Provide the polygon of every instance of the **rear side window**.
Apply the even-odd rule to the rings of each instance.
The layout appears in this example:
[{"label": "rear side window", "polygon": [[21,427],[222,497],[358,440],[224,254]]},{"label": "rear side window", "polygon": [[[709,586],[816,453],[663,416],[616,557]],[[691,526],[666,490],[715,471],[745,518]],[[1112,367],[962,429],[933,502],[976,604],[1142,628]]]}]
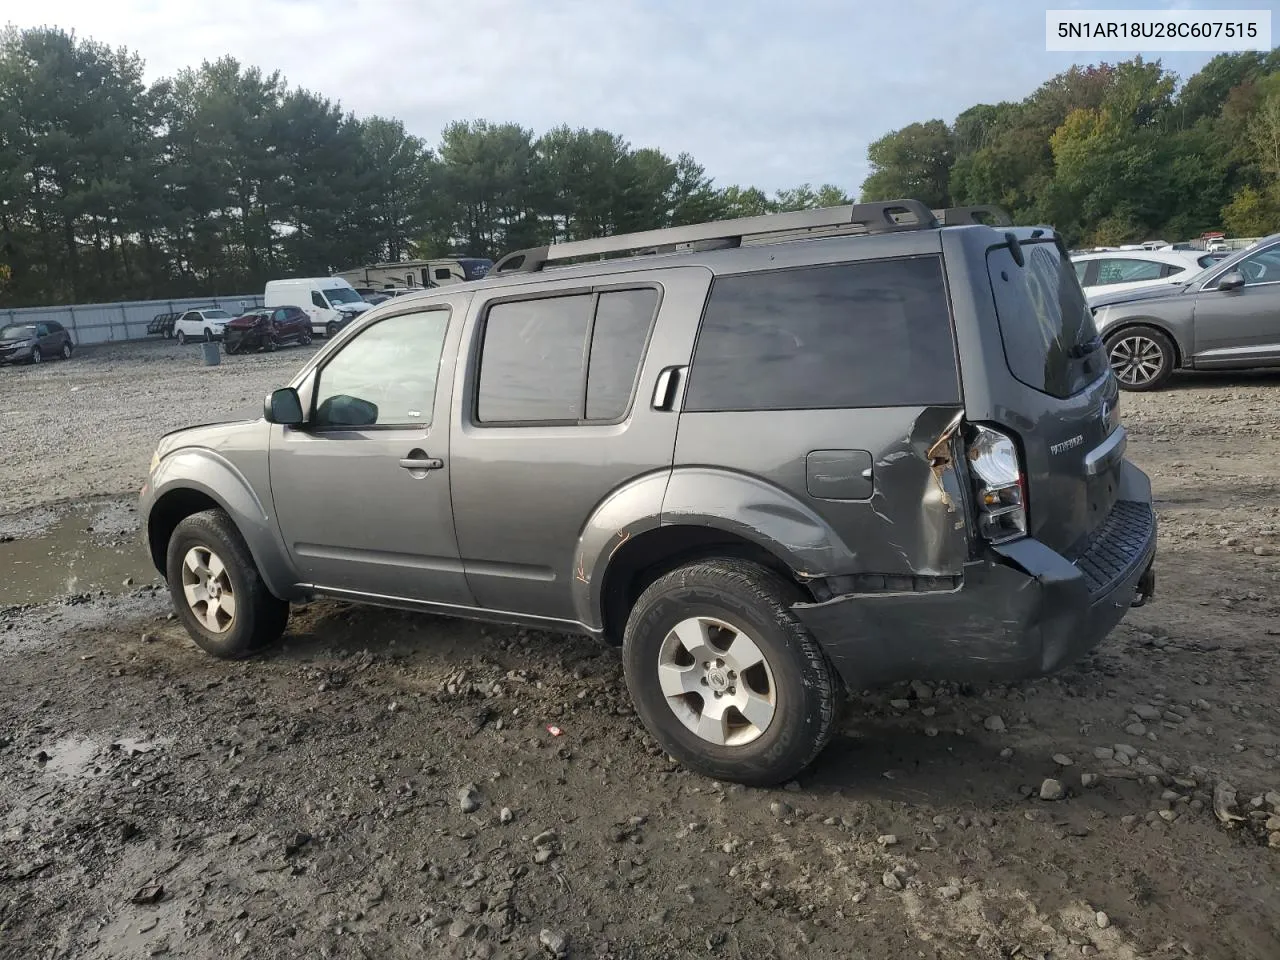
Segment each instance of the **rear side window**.
[{"label": "rear side window", "polygon": [[1022,243],[1025,265],[1019,268],[1007,246],[996,247],[988,253],[988,267],[1007,364],[1011,373],[1023,384],[1060,399],[1074,395],[1103,374],[1108,366],[1087,301],[1073,270],[1052,240]]},{"label": "rear side window", "polygon": [[618,420],[627,412],[658,303],[658,290],[646,288],[577,294],[494,304],[488,311],[481,350],[477,398],[477,420],[482,423],[571,423]]},{"label": "rear side window", "polygon": [[691,412],[759,410],[829,409],[946,404],[959,402],[959,386],[953,338],[940,258],[934,256],[893,260],[869,261],[717,278],[713,286],[695,352],[684,409]]},{"label": "rear side window", "polygon": [[1162,278],[1164,265],[1160,262],[1125,258],[1113,258],[1100,261],[1096,284],[1103,285],[1125,282],[1135,282]]}]

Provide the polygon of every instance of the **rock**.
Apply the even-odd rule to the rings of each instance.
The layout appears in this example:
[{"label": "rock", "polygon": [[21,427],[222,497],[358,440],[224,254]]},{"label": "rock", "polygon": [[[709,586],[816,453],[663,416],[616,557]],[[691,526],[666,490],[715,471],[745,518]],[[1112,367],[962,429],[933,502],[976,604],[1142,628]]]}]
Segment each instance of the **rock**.
[{"label": "rock", "polygon": [[1276,812],[1280,812],[1280,792],[1271,791],[1265,794],[1264,799],[1267,804]]},{"label": "rock", "polygon": [[550,829],[537,834],[533,839],[533,843],[535,847],[553,846],[558,840],[558,835],[555,830]]},{"label": "rock", "polygon": [[1140,722],[1137,722],[1126,725],[1124,729],[1125,733],[1131,736],[1142,736],[1146,734],[1146,726]]},{"label": "rock", "polygon": [[900,710],[908,710],[910,707],[910,701],[906,699],[894,699],[890,701],[890,705],[893,709]]},{"label": "rock", "polygon": [[954,885],[947,885],[940,888],[938,892],[942,899],[952,901],[959,900],[962,893],[961,887]]},{"label": "rock", "polygon": [[1108,914],[1102,911],[1098,911],[1095,915],[1095,921],[1099,929],[1106,929],[1112,924]]},{"label": "rock", "polygon": [[877,843],[885,847],[897,845],[899,841],[897,836],[892,834],[879,835]]},{"label": "rock", "polygon": [[548,953],[557,958],[566,956],[568,952],[568,939],[562,934],[545,928],[539,933],[539,943]]},{"label": "rock", "polygon": [[1141,720],[1156,720],[1160,718],[1161,714],[1161,710],[1156,706],[1149,704],[1139,704],[1132,707],[1132,712],[1138,716]]},{"label": "rock", "polygon": [[1096,759],[1105,761],[1113,759],[1115,756],[1115,752],[1113,748],[1107,747],[1098,747],[1094,749],[1093,754]]},{"label": "rock", "polygon": [[896,891],[901,891],[904,887],[901,878],[895,873],[891,871],[886,871],[882,877],[882,885],[888,889]]},{"label": "rock", "polygon": [[480,808],[482,801],[478,788],[475,784],[468,784],[458,791],[458,797],[460,809],[465,815],[474,812]]},{"label": "rock", "polygon": [[1069,767],[1073,765],[1072,759],[1064,754],[1059,753],[1054,755],[1052,759],[1058,766],[1065,767]]},{"label": "rock", "polygon": [[1014,754],[1013,748],[1007,748],[1002,749],[1000,753],[1000,759],[1010,759]]},{"label": "rock", "polygon": [[984,725],[985,729],[991,732],[1005,732],[1006,728],[1004,720],[998,715],[993,715],[988,717],[984,721]]},{"label": "rock", "polygon": [[1046,778],[1042,783],[1039,794],[1041,799],[1047,801],[1058,801],[1063,799],[1066,794],[1065,789],[1060,781],[1050,778]]},{"label": "rock", "polygon": [[143,630],[139,639],[143,643],[152,643],[157,639],[156,634],[150,631]]},{"label": "rock", "polygon": [[1227,782],[1220,782],[1214,787],[1213,804],[1214,813],[1222,823],[1229,826],[1236,822],[1245,820],[1246,818],[1232,811],[1236,804],[1236,791],[1233,785]]},{"label": "rock", "polygon": [[512,810],[508,807],[503,807],[500,812],[499,819],[502,824],[508,824],[512,822],[514,818]]},{"label": "rock", "polygon": [[1178,812],[1170,809],[1165,809],[1158,812],[1160,818],[1167,822],[1171,823],[1177,820],[1179,816]]},{"label": "rock", "polygon": [[1122,754],[1130,758],[1131,759],[1137,757],[1139,753],[1138,749],[1128,744],[1116,744],[1114,748],[1117,755]]},{"label": "rock", "polygon": [[790,804],[783,801],[774,800],[769,806],[770,811],[777,819],[783,819],[791,815],[794,811]]},{"label": "rock", "polygon": [[1280,815],[1276,815],[1272,814],[1266,821],[1265,828],[1268,832],[1280,831]]},{"label": "rock", "polygon": [[1099,779],[1098,775],[1089,773],[1081,774],[1081,785],[1085,788],[1092,788],[1097,784]]},{"label": "rock", "polygon": [[471,935],[474,931],[474,925],[468,921],[462,918],[458,918],[451,923],[448,929],[449,936],[455,939],[459,939]]},{"label": "rock", "polygon": [[1254,546],[1253,554],[1260,557],[1267,556],[1272,556],[1275,552],[1273,548],[1265,545]]},{"label": "rock", "polygon": [[917,680],[911,682],[911,689],[919,700],[929,700],[933,698],[934,694],[932,687],[922,681]]},{"label": "rock", "polygon": [[1280,848],[1280,831],[1270,833],[1268,845],[1272,848]]}]

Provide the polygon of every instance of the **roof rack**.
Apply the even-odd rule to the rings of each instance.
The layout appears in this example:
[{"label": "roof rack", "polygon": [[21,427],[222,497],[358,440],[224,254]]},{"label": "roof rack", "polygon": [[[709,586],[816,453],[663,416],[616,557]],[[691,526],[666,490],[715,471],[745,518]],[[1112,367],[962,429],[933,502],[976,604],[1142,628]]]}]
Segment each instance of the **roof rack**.
[{"label": "roof rack", "polygon": [[682,251],[735,248],[747,243],[776,242],[807,237],[878,234],[936,228],[943,225],[979,224],[1000,221],[999,225],[1010,225],[1010,219],[1002,209],[993,205],[978,205],[935,211],[916,199],[899,199],[821,208],[720,221],[520,249],[500,258],[488,275],[538,272],[547,266],[588,257],[604,258],[610,255],[632,254],[649,255]]}]

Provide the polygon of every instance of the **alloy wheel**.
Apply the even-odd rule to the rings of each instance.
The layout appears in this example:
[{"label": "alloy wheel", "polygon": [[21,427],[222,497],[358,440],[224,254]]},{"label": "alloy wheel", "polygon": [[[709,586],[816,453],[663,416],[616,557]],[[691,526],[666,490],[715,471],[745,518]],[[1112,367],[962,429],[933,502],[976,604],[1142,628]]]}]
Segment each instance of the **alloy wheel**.
[{"label": "alloy wheel", "polygon": [[1112,344],[1110,352],[1110,361],[1112,369],[1118,379],[1123,383],[1130,386],[1143,386],[1154,380],[1159,374],[1165,363],[1164,353],[1160,345],[1151,338],[1138,334],[1123,337]]},{"label": "alloy wheel", "polygon": [[212,633],[219,634],[229,631],[234,623],[236,611],[236,596],[231,580],[223,562],[210,548],[203,546],[193,546],[185,555],[182,568],[182,582],[184,595],[191,610],[205,629]]}]

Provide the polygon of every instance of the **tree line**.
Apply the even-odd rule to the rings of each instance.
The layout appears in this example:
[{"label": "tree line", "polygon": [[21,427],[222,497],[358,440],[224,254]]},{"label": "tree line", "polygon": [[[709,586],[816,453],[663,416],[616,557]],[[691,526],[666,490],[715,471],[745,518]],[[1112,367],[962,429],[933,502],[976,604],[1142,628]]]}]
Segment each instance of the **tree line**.
[{"label": "tree line", "polygon": [[274,277],[320,275],[373,262],[448,255],[495,256],[522,246],[743,215],[849,202],[839,188],[802,186],[768,195],[757,188],[717,187],[693,157],[633,146],[610,131],[560,127],[538,135],[516,124],[461,120],[448,125],[434,147],[386,117],[356,117],[320,94],[289,86],[284,78],[226,57],[147,85],[140,57],[55,28],[9,29],[0,34],[0,303],[8,306],[252,292]]},{"label": "tree line", "polygon": [[910,124],[875,141],[868,150],[872,171],[862,186],[863,200],[915,196],[936,206],[997,202],[1010,211],[1016,222],[1054,224],[1074,244],[1110,245],[1151,239],[1184,240],[1218,228],[1244,238],[1280,231],[1280,50],[1218,55],[1180,86],[1176,75],[1140,57],[1114,64],[1072,68],[1048,81],[1022,101],[973,105],[949,124],[938,119]]},{"label": "tree line", "polygon": [[[612,132],[563,126],[538,134],[517,124],[464,119],[449,124],[431,145],[393,118],[356,116],[329,99],[227,56],[147,84],[139,56],[54,28],[0,31],[0,306],[244,293],[288,275],[320,275],[373,262],[437,256],[490,256],[541,243],[849,202],[841,186],[802,186],[769,194],[755,187],[717,186],[693,156],[634,146]],[[1144,59],[1066,70],[1021,101],[976,105],[953,120],[913,123],[872,143],[863,200],[915,197],[935,206],[996,202],[1022,222],[1053,223],[1074,243],[1108,244],[1154,238],[1183,239],[1220,226],[1239,236],[1280,230],[1280,52],[1219,55],[1179,87],[1177,76]]]}]

